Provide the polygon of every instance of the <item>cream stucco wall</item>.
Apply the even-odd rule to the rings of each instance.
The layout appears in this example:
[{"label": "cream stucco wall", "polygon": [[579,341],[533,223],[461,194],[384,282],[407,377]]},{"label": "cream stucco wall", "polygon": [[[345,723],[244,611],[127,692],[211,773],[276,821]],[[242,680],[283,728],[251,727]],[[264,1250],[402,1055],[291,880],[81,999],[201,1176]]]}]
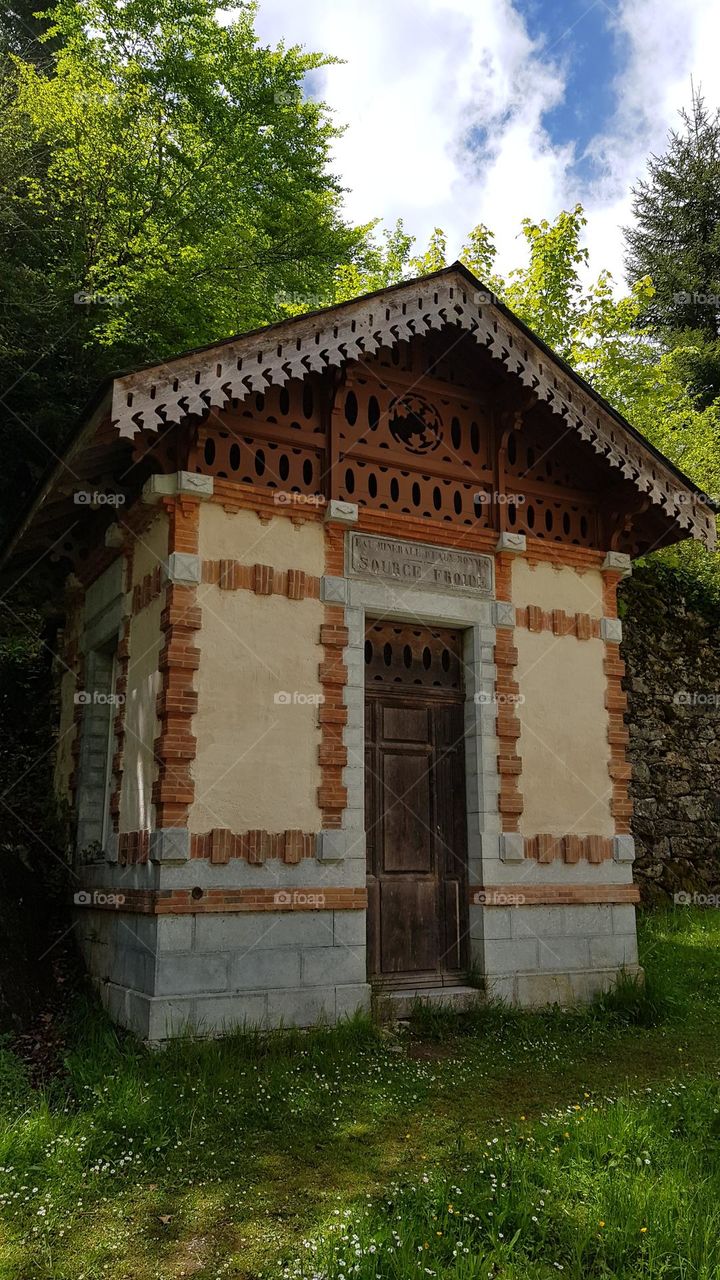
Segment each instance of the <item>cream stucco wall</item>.
[{"label": "cream stucco wall", "polygon": [[[315,793],[321,778],[316,755],[320,738],[317,703],[309,701],[322,693],[317,670],[323,655],[318,638],[324,610],[317,600],[292,601],[280,596],[257,596],[247,590],[227,591],[205,586],[199,591],[203,624],[197,640],[201,653],[197,682],[200,703],[192,724],[197,741],[197,756],[192,770],[195,781],[195,799],[190,812],[190,830],[201,833],[220,826],[239,833],[251,829],[317,831],[322,824]],[[301,537],[293,548],[292,566],[308,566],[317,529],[307,524],[287,537],[309,532],[310,551],[303,560]],[[276,703],[276,695],[284,691],[292,697],[289,704]],[[257,548],[250,553],[255,560],[268,553]],[[235,545],[225,552],[239,558],[239,548]]]},{"label": "cream stucco wall", "polygon": [[163,563],[167,560],[168,552],[169,521],[165,511],[159,510],[149,527],[135,538],[133,544],[133,560],[132,581],[133,585],[141,582],[145,574],[153,572],[159,564]]},{"label": "cream stucco wall", "polygon": [[[150,829],[154,826],[154,808],[151,797],[153,783],[157,775],[157,764],[154,754],[154,743],[160,729],[156,709],[156,699],[161,687],[161,678],[158,668],[159,652],[165,640],[161,630],[161,615],[164,604],[164,591],[130,621],[128,677],[125,710],[125,732],[119,827],[120,832]],[[154,571],[158,564],[166,560],[168,552],[168,519],[164,512],[159,512],[152,524],[134,543],[132,585],[140,583],[145,575]],[[130,610],[130,599],[125,605]]]},{"label": "cream stucco wall", "polygon": [[[245,509],[230,513],[213,501],[201,505],[199,534],[200,554],[205,559],[234,559],[247,564],[261,563],[279,570],[298,569],[319,577],[324,573],[324,532],[322,524],[312,519],[296,525],[287,515],[281,515],[262,522],[254,512]],[[298,507],[297,514],[302,516],[302,509]]]},{"label": "cream stucco wall", "polygon": [[600,570],[587,570],[580,572],[569,566],[557,567],[545,561],[532,566],[522,557],[515,557],[512,568],[512,601],[518,608],[533,604],[546,611],[560,609],[570,614],[585,613],[597,618],[603,616],[603,580]]},{"label": "cream stucco wall", "polygon": [[608,715],[604,703],[607,682],[603,669],[604,643],[596,639],[581,641],[571,636],[560,638],[549,632],[533,633],[517,627],[514,640],[518,651],[517,681],[523,702],[516,709],[522,728],[517,750],[522,758],[521,790],[524,804],[519,830],[524,834],[587,834],[612,835],[615,824],[610,812],[611,784],[609,777]]}]

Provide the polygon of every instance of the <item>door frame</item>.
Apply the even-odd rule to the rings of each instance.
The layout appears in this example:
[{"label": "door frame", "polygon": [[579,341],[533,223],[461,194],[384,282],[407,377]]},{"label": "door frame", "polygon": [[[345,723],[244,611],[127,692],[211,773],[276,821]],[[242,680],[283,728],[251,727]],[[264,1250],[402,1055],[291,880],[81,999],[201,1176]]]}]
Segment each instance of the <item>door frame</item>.
[{"label": "door frame", "polygon": [[[385,808],[375,810],[380,830],[375,837],[374,878],[371,874],[370,848],[366,847],[366,860],[368,875],[368,944],[367,967],[369,981],[377,988],[434,987],[458,985],[464,982],[470,960],[467,893],[469,881],[466,804],[464,791],[462,801],[462,821],[463,833],[457,849],[462,861],[462,875],[447,877],[434,868],[431,876],[418,875],[420,880],[429,878],[436,886],[438,968],[381,972],[373,966],[382,949],[382,884],[391,882],[394,877],[378,874],[378,863],[384,842],[385,822]],[[454,707],[463,717],[464,689],[458,693],[447,689],[435,689],[423,686],[381,684],[371,685],[366,684],[366,712],[371,706],[373,716],[380,719],[379,709],[397,704],[401,709],[410,708],[414,702],[429,715],[438,707]],[[444,898],[445,892],[453,882],[461,898],[456,905],[457,947],[460,961],[457,968],[451,969],[443,966],[442,962],[448,954],[447,935],[449,924]],[[433,729],[428,748],[433,761],[432,774],[437,785],[436,768],[444,756],[436,757],[437,723],[433,717]],[[375,773],[372,779],[365,778],[366,786],[373,794],[370,809],[376,809],[379,788],[383,785],[381,776]],[[442,838],[438,843],[432,827],[433,861],[445,857]],[[436,784],[431,793],[432,821],[437,817],[438,790]],[[374,942],[376,955],[371,954],[370,940]],[[373,878],[375,893],[370,894],[370,882]],[[464,735],[461,735],[463,763],[464,759]],[[373,931],[371,927],[371,914],[375,911]]]},{"label": "door frame", "polygon": [[[348,716],[343,736],[348,753],[348,764],[343,775],[348,797],[341,824],[349,850],[365,864],[365,777],[364,754],[365,681],[365,634],[367,621],[373,619],[452,628],[462,631],[462,654],[465,688],[464,716],[465,730],[465,785],[467,824],[468,877],[470,886],[483,884],[483,837],[489,835],[498,841],[500,830],[496,724],[494,652],[497,604],[492,597],[445,593],[416,583],[408,589],[376,580],[346,577],[342,581],[348,642],[345,655],[348,678],[344,698]],[[471,963],[481,957],[481,944],[470,943]]]}]

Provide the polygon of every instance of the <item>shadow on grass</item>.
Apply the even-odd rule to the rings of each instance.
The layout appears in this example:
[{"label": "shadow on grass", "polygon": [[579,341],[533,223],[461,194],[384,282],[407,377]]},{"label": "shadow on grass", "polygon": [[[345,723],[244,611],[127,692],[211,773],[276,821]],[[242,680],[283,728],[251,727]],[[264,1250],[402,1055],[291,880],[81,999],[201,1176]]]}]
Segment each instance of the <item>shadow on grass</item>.
[{"label": "shadow on grass", "polygon": [[[538,1113],[582,1095],[584,1087],[615,1091],[625,1077],[650,1084],[677,1073],[680,1052],[690,1041],[697,1065],[719,1059],[715,1022],[720,982],[720,918],[684,911],[641,921],[645,988],[621,984],[615,994],[584,1010],[523,1013],[492,1003],[473,1006],[461,1024],[425,1026],[426,1037],[447,1040],[451,1056],[418,1060],[407,1054],[408,1043],[358,1018],[331,1028],[263,1034],[248,1028],[214,1041],[177,1040],[162,1051],[148,1051],[87,1003],[76,1009],[64,1076],[39,1093],[30,1089],[14,1057],[0,1052],[0,1196],[8,1222],[8,1251],[28,1240],[24,1275],[47,1275],[47,1257],[64,1280],[106,1268],[108,1276],[175,1274],[215,1275],[217,1259],[238,1250],[258,1269],[302,1232],[313,1231],[337,1203],[349,1205],[427,1162],[440,1162],[483,1147],[499,1116]],[[24,1200],[16,1195],[22,1184],[36,1190]]]}]

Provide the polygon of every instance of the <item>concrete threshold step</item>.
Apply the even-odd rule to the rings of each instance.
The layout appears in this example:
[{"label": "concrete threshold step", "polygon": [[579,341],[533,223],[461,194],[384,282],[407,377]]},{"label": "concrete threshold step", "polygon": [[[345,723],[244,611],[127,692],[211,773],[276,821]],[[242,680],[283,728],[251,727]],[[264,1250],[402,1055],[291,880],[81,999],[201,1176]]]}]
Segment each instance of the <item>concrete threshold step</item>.
[{"label": "concrete threshold step", "polygon": [[483,992],[477,988],[466,986],[447,986],[443,987],[427,987],[387,989],[383,988],[376,991],[382,1014],[390,1020],[403,1019],[409,1017],[415,1004],[419,1001],[433,1008],[438,1007],[462,1011],[484,999]]}]

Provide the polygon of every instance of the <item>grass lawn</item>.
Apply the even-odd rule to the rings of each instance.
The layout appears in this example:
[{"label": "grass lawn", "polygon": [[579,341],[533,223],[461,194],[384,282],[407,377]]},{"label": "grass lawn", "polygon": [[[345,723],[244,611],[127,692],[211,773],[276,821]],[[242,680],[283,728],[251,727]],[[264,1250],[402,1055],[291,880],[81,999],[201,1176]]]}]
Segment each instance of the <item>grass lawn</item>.
[{"label": "grass lawn", "polygon": [[10,1049],[0,1051],[0,1276],[28,1280],[144,1280],[188,1276],[391,1280],[430,1276],[467,1280],[668,1276],[681,1280],[718,1280],[720,1270],[720,912],[683,910],[642,921],[642,957],[649,979],[645,998],[628,991],[590,1011],[523,1014],[490,1007],[459,1019],[419,1018],[412,1033],[379,1033],[363,1020],[329,1031],[264,1038],[248,1034],[204,1044],[176,1043],[163,1053],[149,1052],[113,1030],[98,1010],[83,1008],[75,1019],[64,1074],[43,1091],[34,1090]]}]

